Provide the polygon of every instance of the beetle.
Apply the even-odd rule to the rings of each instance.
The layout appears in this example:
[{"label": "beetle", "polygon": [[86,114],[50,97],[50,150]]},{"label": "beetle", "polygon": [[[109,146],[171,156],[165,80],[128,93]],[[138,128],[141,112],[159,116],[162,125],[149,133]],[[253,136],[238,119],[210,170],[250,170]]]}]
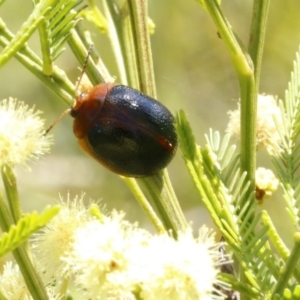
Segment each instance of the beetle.
[{"label": "beetle", "polygon": [[131,177],[143,177],[150,176],[155,174],[167,166],[174,156],[177,148],[177,137],[174,118],[170,111],[158,101],[130,87],[122,85],[117,85],[113,83],[102,83],[95,86],[86,93],[79,95],[76,99],[75,105],[70,110],[70,115],[74,118],[73,129],[75,135],[81,148],[101,164],[110,170],[120,175]]}]

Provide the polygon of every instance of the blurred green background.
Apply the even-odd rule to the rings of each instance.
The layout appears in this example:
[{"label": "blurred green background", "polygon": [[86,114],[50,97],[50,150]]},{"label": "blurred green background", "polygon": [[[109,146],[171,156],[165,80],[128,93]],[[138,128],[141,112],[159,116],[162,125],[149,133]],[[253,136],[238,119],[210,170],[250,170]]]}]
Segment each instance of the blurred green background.
[{"label": "blurred green background", "polygon": [[[156,26],[155,34],[151,37],[158,98],[162,102],[174,113],[182,108],[187,113],[199,145],[205,145],[204,134],[212,128],[224,134],[228,119],[227,111],[236,108],[236,102],[239,97],[238,83],[228,55],[213,23],[196,1],[178,0],[149,0],[149,14]],[[68,191],[72,197],[77,194],[86,193],[85,199],[99,200],[110,210],[114,208],[125,211],[129,220],[138,221],[145,227],[149,225],[128,189],[119,177],[104,168],[80,150],[72,131],[72,119],[67,116],[52,130],[55,141],[51,153],[38,163],[31,164],[31,173],[21,167],[17,169],[20,194],[25,211],[41,210],[48,204],[55,204],[60,194],[66,199]],[[300,0],[271,0],[261,78],[260,92],[277,95],[282,99],[289,80],[293,62],[300,43]],[[48,127],[63,110],[67,108],[65,104],[17,61],[12,59],[0,71],[0,99],[11,97],[18,98],[42,111]],[[201,207],[201,203],[178,151],[168,170],[179,200],[189,221],[193,221],[195,229],[205,222],[211,225],[209,217]],[[240,1],[223,1],[222,6],[225,15],[240,38],[247,46],[252,10],[252,1],[248,0]],[[30,0],[7,0],[0,8],[0,16],[14,34],[30,14],[32,8]],[[114,58],[107,37],[93,30],[92,35],[96,47],[112,74],[118,78]],[[80,72],[80,66],[66,44],[66,50],[56,64],[65,71],[74,83]],[[283,230],[284,207],[279,191],[276,195],[261,206],[270,212],[278,221],[276,225]],[[28,42],[31,48],[40,54],[38,37],[36,33]],[[262,153],[258,153],[259,166],[270,166],[269,159]],[[82,26],[92,27],[83,22]],[[281,218],[276,218],[277,213]]]}]

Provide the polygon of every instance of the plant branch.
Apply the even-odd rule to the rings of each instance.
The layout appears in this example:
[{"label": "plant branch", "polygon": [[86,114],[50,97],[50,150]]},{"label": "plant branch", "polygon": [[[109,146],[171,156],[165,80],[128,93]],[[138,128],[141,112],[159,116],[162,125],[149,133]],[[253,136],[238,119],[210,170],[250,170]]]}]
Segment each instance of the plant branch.
[{"label": "plant branch", "polygon": [[126,24],[122,21],[124,21],[124,15],[121,11],[119,5],[114,2],[116,1],[108,0],[102,0],[103,5],[108,26],[108,34],[112,47],[116,60],[119,72],[120,78],[120,82],[125,85],[129,84],[128,83],[128,76],[126,66],[129,68],[130,66],[125,61],[126,53],[125,40],[122,34],[124,28],[124,24],[126,28]]},{"label": "plant branch", "polygon": [[300,233],[296,232],[294,235],[294,241],[295,243],[290,255],[284,267],[283,266],[281,272],[280,276],[281,275],[277,282],[275,289],[273,293],[273,296],[277,294],[282,295],[283,292],[287,285],[288,281],[295,270],[298,264],[300,257]]},{"label": "plant branch", "polygon": [[146,198],[136,181],[135,179],[127,177],[123,177],[123,181],[127,184],[131,191],[134,195],[141,207],[145,213],[149,218],[156,229],[158,233],[165,233],[166,231],[161,221]]},{"label": "plant branch", "polygon": [[249,195],[253,192],[255,187],[254,182],[256,159],[256,89],[255,85],[252,61],[244,46],[232,30],[230,25],[223,15],[218,3],[214,0],[205,0],[205,4],[208,12],[212,18],[229,53],[238,78],[240,87],[241,109],[241,173],[247,172],[247,181],[251,183],[248,194],[244,197],[245,201],[249,199]]},{"label": "plant branch", "polygon": [[[137,66],[137,71],[139,82],[139,89],[146,94],[156,98],[156,92],[150,41],[148,27],[148,22],[147,1],[135,0],[128,0],[128,8],[130,17],[133,41],[133,47],[135,54],[130,57],[137,60],[133,65]],[[166,229],[171,230],[175,237],[176,237],[179,231],[184,231],[187,227],[187,223],[184,216],[177,199],[169,179],[166,169],[150,177],[137,179],[137,182],[143,187],[148,198],[157,210]]]},{"label": "plant branch", "polygon": [[267,17],[269,8],[270,0],[254,0],[252,18],[252,22],[250,32],[250,38],[248,48],[249,53],[252,59],[254,66],[254,77],[256,82],[257,92],[259,88],[260,75],[262,60],[266,29]]},{"label": "plant branch", "polygon": [[[47,300],[48,296],[42,281],[40,277],[36,271],[24,247],[22,245],[13,251],[14,257],[18,264],[27,286],[34,300],[39,300],[43,299]],[[2,194],[0,194],[0,223],[1,227],[4,232],[8,232],[10,227],[14,224],[12,215],[11,215],[7,206],[3,198]]]},{"label": "plant branch", "polygon": [[169,180],[166,170],[160,172],[157,174],[150,177],[142,178],[136,180],[145,188],[145,193],[151,201],[151,202],[157,210],[161,218],[164,225],[167,230],[172,230],[172,234],[177,237],[179,231],[184,231],[188,226],[172,187]]},{"label": "plant branch", "polygon": [[[87,56],[88,52],[84,43],[81,39],[80,35],[78,32],[78,28],[77,30],[73,29],[70,38],[68,39],[68,43],[72,51],[77,59],[81,65],[82,66],[83,66]],[[105,80],[98,70],[97,67],[94,62],[90,57],[87,62],[86,68],[86,72],[89,78],[93,85],[97,85],[97,84],[105,82]]]},{"label": "plant branch", "polygon": [[128,0],[128,4],[130,17],[132,26],[133,39],[134,47],[136,53],[137,63],[137,68],[139,80],[139,89],[146,94],[156,98],[156,92],[154,75],[152,59],[151,47],[149,34],[148,25],[147,1],[141,0]]}]

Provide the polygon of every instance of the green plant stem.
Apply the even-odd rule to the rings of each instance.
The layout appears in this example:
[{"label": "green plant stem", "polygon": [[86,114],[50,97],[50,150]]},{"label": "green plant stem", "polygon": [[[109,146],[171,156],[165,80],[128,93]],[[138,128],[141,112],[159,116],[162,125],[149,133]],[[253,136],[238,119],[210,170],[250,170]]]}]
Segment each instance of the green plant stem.
[{"label": "green plant stem", "polygon": [[[249,188],[241,200],[241,207],[245,206],[247,201],[255,201],[255,195],[253,192],[255,188],[256,151],[256,122],[257,100],[257,84],[254,77],[254,67],[250,57],[245,48],[241,42],[232,30],[230,25],[225,18],[216,0],[205,0],[205,4],[208,12],[212,18],[229,53],[239,81],[241,105],[241,113],[240,126],[241,130],[240,137],[241,135],[240,150],[241,174],[246,172],[247,176],[247,180],[250,184]],[[263,46],[263,32],[253,45],[251,45],[251,50],[252,54],[256,53],[255,58],[256,58],[257,68],[260,68],[262,49],[258,50],[258,48]],[[256,28],[255,24],[259,23],[254,19],[259,15],[254,15],[252,19],[252,28]],[[241,282],[247,282],[247,279],[243,271],[241,277]],[[254,218],[255,211],[250,215],[249,222],[251,223]],[[242,296],[242,299],[247,299],[247,296]],[[258,70],[256,74],[260,74]]]},{"label": "green plant stem", "polygon": [[161,221],[157,216],[155,212],[147,200],[140,188],[135,179],[127,177],[122,177],[123,181],[127,184],[131,191],[132,192],[139,203],[141,207],[152,223],[155,227],[158,233],[165,233],[166,231]]},{"label": "green plant stem", "polygon": [[[146,94],[156,98],[156,93],[153,66],[151,51],[151,47],[148,28],[148,24],[147,1],[135,0],[128,0],[128,9],[130,17],[133,41],[133,48],[136,54],[131,57],[136,59],[137,72],[139,81],[139,89]],[[164,225],[167,230],[171,230],[175,237],[176,237],[179,231],[185,230],[188,226],[169,179],[166,169],[153,176],[145,178],[137,179],[138,183],[141,184],[144,189],[145,193],[150,201],[158,211]]]},{"label": "green plant stem", "polygon": [[16,178],[12,170],[9,165],[3,165],[1,169],[3,182],[8,200],[8,202],[10,209],[14,222],[16,224],[21,217],[22,213],[19,198],[17,187]]},{"label": "green plant stem", "polygon": [[250,39],[248,49],[250,55],[254,66],[254,76],[245,78],[245,80],[240,80],[241,90],[241,162],[242,170],[247,170],[250,181],[251,182],[250,191],[251,193],[255,188],[256,151],[256,126],[257,104],[257,100],[259,89],[260,76],[264,44],[268,11],[270,0],[254,0],[251,26],[250,33]]},{"label": "green plant stem", "polygon": [[[13,255],[15,259],[18,264],[25,281],[28,289],[35,300],[42,300],[40,299],[47,300],[48,298],[47,293],[40,277],[36,272],[31,261],[22,245],[13,251]],[[12,216],[9,211],[1,193],[0,194],[0,223],[1,227],[4,232],[8,232],[9,228],[14,224]]]},{"label": "green plant stem", "polygon": [[254,0],[253,5],[252,22],[250,32],[250,38],[248,46],[248,50],[253,62],[254,66],[254,76],[256,83],[257,90],[259,89],[260,75],[262,60],[264,45],[266,28],[267,18],[270,2],[270,0]]},{"label": "green plant stem", "polygon": [[133,42],[132,29],[132,28],[129,16],[123,21],[124,24],[121,29],[122,37],[121,41],[123,44],[122,48],[126,49],[124,51],[124,56],[125,54],[124,61],[124,66],[126,71],[128,84],[130,86],[137,89],[140,89],[140,84],[138,74],[137,62],[136,55],[135,46]]},{"label": "green plant stem", "polygon": [[108,26],[108,34],[112,47],[117,64],[119,72],[119,76],[120,76],[119,80],[122,84],[127,85],[129,84],[128,77],[128,73],[134,74],[126,69],[134,67],[134,65],[130,66],[127,59],[127,62],[125,57],[131,57],[131,53],[127,53],[126,44],[126,39],[129,36],[124,35],[127,25],[126,20],[124,23],[124,18],[126,18],[126,13],[122,11],[117,1],[109,0],[101,0],[104,8],[105,16],[107,20]]},{"label": "green plant stem", "polygon": [[150,37],[148,27],[148,17],[147,6],[148,2],[144,0],[128,0],[129,13],[132,26],[134,48],[136,52],[137,64],[137,68],[139,79],[140,84],[139,89],[146,94],[156,98],[156,91],[154,75],[152,59],[152,54],[151,50]]},{"label": "green plant stem", "polygon": [[[252,62],[245,48],[232,30],[230,25],[223,15],[221,10],[216,0],[205,0],[206,7],[208,12],[212,18],[216,25],[223,41],[229,53],[239,81],[241,104],[241,173],[247,172],[247,179],[250,183],[249,193],[244,196],[245,201],[250,197],[255,188],[254,180],[256,161],[256,88],[254,78],[254,74]],[[255,201],[253,194],[252,200]]]},{"label": "green plant stem", "polygon": [[240,161],[241,163],[241,172],[247,172],[247,180],[250,184],[248,191],[244,197],[244,202],[240,202],[243,206],[249,198],[253,201],[255,201],[255,195],[253,192],[255,189],[255,180],[256,158],[256,115],[257,105],[256,98],[257,100],[256,88],[254,80],[253,73],[243,76],[239,76],[240,89],[241,105],[241,109],[240,113],[241,117],[240,121],[241,133],[240,131],[241,145],[240,144],[241,151]]},{"label": "green plant stem", "polygon": [[[114,24],[114,29],[112,26],[112,34],[109,35],[113,48],[115,44],[119,46],[115,50],[115,56],[122,54],[122,60],[120,59],[118,61],[124,65],[118,64],[121,82],[134,88],[139,89],[140,87],[138,76],[136,55],[135,46],[133,42],[133,37],[132,26],[129,13],[128,12],[128,5],[127,1],[125,2],[109,1],[105,1],[107,7],[106,14],[108,19],[112,20]],[[115,34],[113,34],[113,30],[115,30]]]},{"label": "green plant stem", "polygon": [[[77,30],[73,29],[70,38],[68,39],[68,43],[71,49],[75,56],[82,66],[84,65],[88,52],[88,48],[87,50],[85,46],[83,41],[81,39],[80,35]],[[85,71],[93,85],[97,85],[97,84],[105,82],[105,80],[98,70],[94,62],[90,57],[87,62]]]},{"label": "green plant stem", "polygon": [[[97,68],[97,70],[92,70],[88,74],[88,76],[92,77],[94,81],[92,81],[97,83],[101,82],[114,82],[115,78],[111,76],[107,68],[104,63],[100,58],[100,56],[96,48],[90,46],[94,44],[94,43],[91,37],[91,33],[87,30],[83,30],[81,26],[77,25],[75,29],[77,35],[76,39],[80,39],[86,49],[89,49],[90,57],[92,58],[92,63],[91,67],[94,68],[92,69]],[[96,66],[93,62],[93,61],[96,62]]]},{"label": "green plant stem", "polygon": [[[17,186],[17,181],[12,169],[9,165],[4,165],[1,169],[2,177],[5,189],[9,207],[15,224],[19,221],[22,216],[22,212],[19,197]],[[30,250],[29,246],[28,241],[23,242],[23,246],[27,253],[30,254]]]},{"label": "green plant stem", "polygon": [[283,292],[287,285],[288,281],[293,273],[298,264],[300,257],[300,233],[297,231],[294,235],[294,241],[295,243],[290,255],[284,267],[282,268],[281,275],[278,280],[275,288],[273,293],[273,297],[276,294],[282,295]]},{"label": "green plant stem", "polygon": [[165,170],[153,176],[139,179],[137,179],[138,183],[144,187],[145,193],[151,201],[154,206],[157,210],[161,218],[164,225],[167,230],[172,230],[174,237],[177,237],[178,232],[185,230],[188,226],[180,206],[174,192],[171,184]]}]

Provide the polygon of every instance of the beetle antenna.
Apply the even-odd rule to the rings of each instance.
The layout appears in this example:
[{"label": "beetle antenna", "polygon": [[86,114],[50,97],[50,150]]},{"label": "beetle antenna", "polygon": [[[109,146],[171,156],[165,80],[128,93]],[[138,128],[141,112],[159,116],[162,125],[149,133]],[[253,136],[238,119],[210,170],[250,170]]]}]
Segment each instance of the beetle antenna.
[{"label": "beetle antenna", "polygon": [[77,91],[84,75],[85,73],[86,68],[88,63],[89,58],[92,52],[93,48],[93,46],[95,45],[91,44],[88,51],[87,55],[83,64],[83,65],[82,69],[81,74],[78,81],[77,82],[75,90],[75,95]]},{"label": "beetle antenna", "polygon": [[54,122],[45,132],[43,135],[46,136],[53,127],[67,114],[70,113],[71,109],[72,108],[69,108],[65,110]]},{"label": "beetle antenna", "polygon": [[[76,85],[75,92],[76,93],[77,89],[78,91],[79,86],[85,72],[85,70],[87,66],[89,58],[91,54],[93,48],[93,44],[91,44],[88,51],[87,55],[84,62],[81,74],[78,81]],[[44,136],[47,135],[52,128],[67,114],[70,113],[71,109],[71,108],[67,109],[54,121],[54,123],[45,131]]]}]

